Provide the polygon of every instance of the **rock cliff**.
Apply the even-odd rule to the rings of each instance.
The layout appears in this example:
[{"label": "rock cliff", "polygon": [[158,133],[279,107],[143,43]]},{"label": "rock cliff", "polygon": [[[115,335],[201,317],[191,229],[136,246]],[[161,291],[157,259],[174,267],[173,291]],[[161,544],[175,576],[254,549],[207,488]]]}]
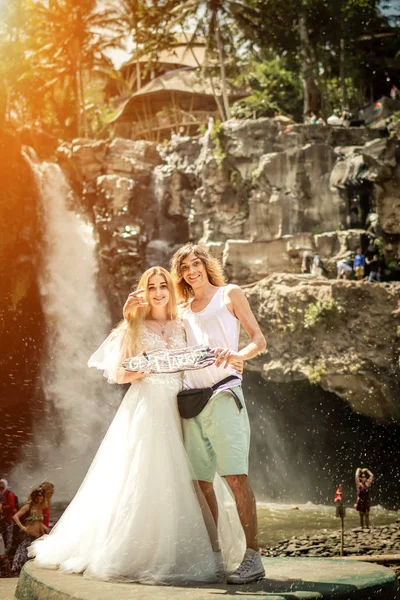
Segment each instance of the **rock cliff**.
[{"label": "rock cliff", "polygon": [[[190,239],[204,241],[221,260],[229,279],[241,285],[255,284],[245,289],[269,339],[269,353],[251,366],[271,381],[307,379],[343,397],[358,411],[379,418],[397,417],[398,327],[393,311],[397,308],[399,289],[396,283],[382,285],[336,281],[335,261],[350,256],[360,244],[364,249],[374,244],[382,251],[389,265],[400,253],[399,146],[386,130],[295,125],[285,130],[271,118],[211,125],[201,138],[173,137],[169,146],[157,147],[151,142],[116,139],[109,141],[76,140],[59,146],[58,157],[79,193],[85,209],[92,211],[99,238],[103,272],[112,283],[109,287],[116,316],[127,291],[136,281],[140,270],[156,263],[166,265],[176,246]],[[328,279],[299,275],[301,256],[305,250],[318,254],[324,259]]]}]

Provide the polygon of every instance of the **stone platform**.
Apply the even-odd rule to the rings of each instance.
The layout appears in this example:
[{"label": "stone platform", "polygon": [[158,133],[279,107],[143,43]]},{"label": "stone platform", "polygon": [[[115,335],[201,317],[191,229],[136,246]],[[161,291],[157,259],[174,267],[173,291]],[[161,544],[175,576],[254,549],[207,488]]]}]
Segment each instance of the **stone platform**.
[{"label": "stone platform", "polygon": [[85,579],[81,576],[40,569],[31,561],[27,563],[21,574],[16,591],[16,600],[222,600],[233,599],[238,597],[242,600],[312,600],[316,599],[355,600],[400,600],[399,587],[395,573],[390,569],[372,564],[335,559],[291,558],[268,558],[263,560],[266,570],[266,578],[259,582],[243,586],[216,584],[201,587],[191,586],[174,587],[92,581]]}]

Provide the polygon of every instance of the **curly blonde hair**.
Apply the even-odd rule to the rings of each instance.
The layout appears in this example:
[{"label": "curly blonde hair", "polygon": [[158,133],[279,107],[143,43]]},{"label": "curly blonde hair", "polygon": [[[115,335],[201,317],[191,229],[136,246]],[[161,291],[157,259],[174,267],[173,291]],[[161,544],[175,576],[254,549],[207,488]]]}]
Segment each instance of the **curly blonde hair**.
[{"label": "curly blonde hair", "polygon": [[[120,322],[115,329],[122,330],[124,334],[123,346],[125,349],[124,353],[127,356],[134,356],[139,350],[139,338],[143,327],[143,323],[149,315],[151,311],[151,306],[149,304],[145,306],[138,306],[129,314],[128,318]],[[144,299],[149,303],[148,288],[150,279],[155,275],[160,275],[164,278],[169,290],[170,296],[167,308],[167,316],[169,320],[174,320],[177,316],[177,305],[174,285],[170,274],[164,267],[156,266],[148,269],[143,273],[137,286],[136,291],[144,288]]]},{"label": "curly blonde hair", "polygon": [[178,300],[187,302],[194,296],[192,287],[184,280],[182,273],[182,262],[186,259],[189,254],[194,253],[197,258],[201,260],[205,267],[208,278],[211,284],[217,286],[222,286],[226,284],[226,280],[223,271],[222,266],[218,259],[212,256],[207,247],[200,244],[188,243],[176,251],[171,260],[171,275],[174,282]]},{"label": "curly blonde hair", "polygon": [[49,507],[51,506],[51,498],[48,497],[47,494],[48,491],[53,491],[54,493],[55,486],[51,482],[45,481],[41,483],[39,487],[40,489],[44,489],[46,494],[45,497],[45,505]]}]

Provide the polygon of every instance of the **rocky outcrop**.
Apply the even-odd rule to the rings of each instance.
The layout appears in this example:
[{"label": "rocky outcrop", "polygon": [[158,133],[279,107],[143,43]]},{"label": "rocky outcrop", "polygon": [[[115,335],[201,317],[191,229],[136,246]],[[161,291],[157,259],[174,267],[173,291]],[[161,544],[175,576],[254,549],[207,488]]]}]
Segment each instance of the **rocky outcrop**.
[{"label": "rocky outcrop", "polygon": [[110,292],[110,298],[116,313],[119,312],[122,299],[141,273],[148,258],[150,262],[163,256],[163,261],[158,260],[154,262],[165,262],[165,247],[160,253],[158,246],[154,244],[160,224],[160,211],[155,199],[153,187],[153,171],[162,161],[155,144],[144,141],[132,141],[118,138],[110,141],[93,141],[78,139],[70,143],[63,143],[58,150],[58,160],[68,174],[73,185],[82,201],[82,209],[92,213],[99,240],[102,277],[109,283],[113,282],[112,286],[105,285]]},{"label": "rocky outcrop", "polygon": [[[109,141],[76,140],[59,148],[59,160],[80,192],[84,209],[92,212],[99,239],[103,274],[108,278],[115,314],[119,316],[122,300],[143,269],[155,264],[167,265],[176,246],[191,239],[203,241],[222,262],[229,280],[242,285],[255,284],[247,293],[269,339],[269,354],[253,364],[270,382],[307,379],[345,398],[356,411],[382,419],[398,414],[396,388],[398,361],[396,320],[390,313],[396,309],[397,289],[395,284],[382,286],[335,281],[337,259],[350,259],[359,246],[382,248],[388,264],[400,254],[400,203],[398,196],[400,169],[398,142],[379,129],[293,125],[285,129],[274,119],[259,119],[252,121],[230,121],[221,125],[211,124],[204,136],[197,138],[173,136],[169,145],[157,147],[151,142],[116,139]],[[303,251],[319,254],[325,265],[324,278],[298,277]]]},{"label": "rocky outcrop", "polygon": [[355,411],[380,419],[400,418],[400,410],[398,389],[399,367],[400,312],[397,307],[400,300],[400,284],[396,283],[380,285],[347,281],[335,281],[304,275],[290,275],[274,274],[245,289],[246,294],[268,340],[268,352],[254,360],[251,368],[260,371],[266,380],[285,382],[306,379],[339,396],[348,401]]},{"label": "rocky outcrop", "polygon": [[[395,196],[397,155],[396,142],[383,135],[382,131],[363,128],[340,128],[295,125],[285,130],[273,119],[260,119],[255,121],[231,121],[221,126],[213,126],[197,144],[187,138],[174,138],[169,148],[163,150],[164,165],[158,168],[158,181],[167,215],[171,217],[179,211],[187,220],[189,237],[210,244],[224,244],[223,260],[230,277],[241,284],[252,282],[269,273],[298,271],[302,253],[306,250],[316,253],[322,245],[328,274],[336,275],[335,263],[340,258],[349,258],[359,244],[365,247],[372,243],[378,234],[388,237],[388,246],[383,249],[390,260],[398,249],[398,241],[392,239],[396,233],[398,208]],[[190,152],[191,160],[183,159],[186,151]],[[234,266],[239,257],[240,265]]]},{"label": "rocky outcrop", "polygon": [[358,245],[368,246],[379,235],[388,262],[393,261],[400,246],[397,152],[397,141],[383,136],[381,130],[294,125],[286,130],[274,119],[260,119],[252,121],[230,121],[224,124],[211,126],[202,138],[173,137],[168,147],[158,147],[150,142],[115,139],[110,142],[79,140],[61,146],[57,155],[83,196],[85,206],[93,209],[102,244],[102,253],[111,273],[119,271],[118,263],[124,263],[123,274],[134,278],[134,272],[126,266],[134,256],[139,270],[148,265],[148,255],[164,263],[176,245],[190,239],[200,240],[216,248],[223,243],[223,251],[218,250],[230,278],[240,284],[253,282],[273,272],[298,272],[304,250],[320,253],[327,262],[326,275],[336,276],[336,261],[340,258],[349,258]]}]

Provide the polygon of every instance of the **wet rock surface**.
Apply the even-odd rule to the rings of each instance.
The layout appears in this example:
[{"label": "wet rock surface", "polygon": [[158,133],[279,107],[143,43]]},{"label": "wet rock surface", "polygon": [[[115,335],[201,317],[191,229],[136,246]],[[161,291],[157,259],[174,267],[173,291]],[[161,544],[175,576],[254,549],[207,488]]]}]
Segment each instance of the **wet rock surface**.
[{"label": "wet rock surface", "polygon": [[[368,556],[373,555],[392,555],[400,553],[400,519],[393,524],[374,527],[367,529],[356,528],[344,531],[344,555]],[[322,530],[320,534],[293,537],[289,539],[285,539],[275,546],[262,549],[262,554],[267,557],[334,557],[340,555],[341,541],[341,531]]]}]

